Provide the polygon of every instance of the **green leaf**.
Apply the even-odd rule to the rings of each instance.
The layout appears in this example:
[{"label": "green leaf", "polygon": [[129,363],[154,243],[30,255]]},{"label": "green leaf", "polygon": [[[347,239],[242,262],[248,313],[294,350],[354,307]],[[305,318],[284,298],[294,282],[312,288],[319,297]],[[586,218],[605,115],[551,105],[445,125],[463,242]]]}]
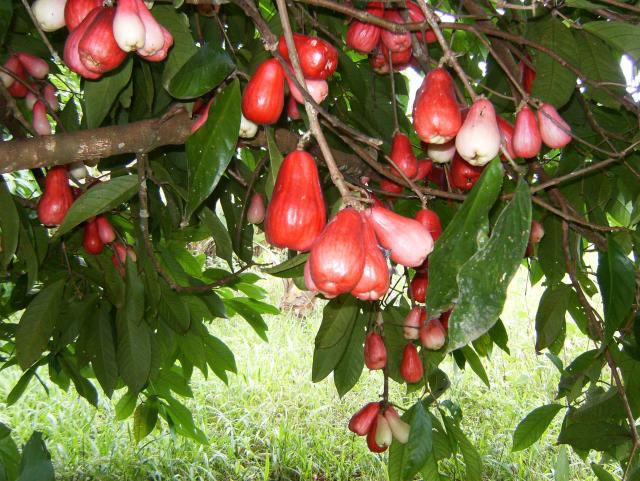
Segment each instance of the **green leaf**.
[{"label": "green leaf", "polygon": [[270,126],[266,126],[265,131],[270,161],[270,169],[269,169],[265,185],[265,193],[270,201],[279,169],[283,160],[283,157],[279,150],[275,140],[273,130]]},{"label": "green leaf", "polygon": [[227,229],[220,219],[209,208],[205,207],[200,211],[199,215],[207,229],[210,231],[215,242],[215,251],[217,256],[227,262],[230,267],[232,267],[232,257],[233,251],[231,238]]},{"label": "green leaf", "polygon": [[560,282],[564,277],[566,270],[566,266],[562,249],[562,228],[561,223],[556,216],[547,216],[543,223],[545,234],[539,245],[538,252],[538,261],[548,281],[552,283]]},{"label": "green leaf", "polygon": [[165,407],[172,420],[176,425],[176,430],[180,433],[193,439],[203,444],[207,443],[207,437],[202,431],[195,426],[191,411],[185,406],[174,398],[166,395],[164,398],[170,403]]},{"label": "green leaf", "polygon": [[535,347],[538,352],[552,345],[553,341],[558,337],[564,328],[566,314],[572,289],[569,285],[563,284],[551,286],[546,289],[541,298],[536,315],[536,343]]},{"label": "green leaf", "polygon": [[191,323],[191,315],[188,307],[181,296],[174,291],[163,281],[159,281],[159,285],[161,294],[158,306],[158,316],[162,319],[176,332],[182,334],[188,331]]},{"label": "green leaf", "polygon": [[[435,463],[433,456],[432,431],[432,420],[430,415],[425,412],[422,402],[418,402],[400,417],[411,426],[409,438],[406,444],[401,444],[395,439],[390,448],[389,453],[388,472],[390,481],[402,481],[414,479],[415,474],[421,470],[430,459]],[[437,472],[437,462],[436,464],[436,474]]]},{"label": "green leaf", "polygon": [[498,319],[491,329],[488,331],[492,341],[501,349],[508,354],[511,354],[508,346],[508,334],[504,325],[501,319]]},{"label": "green leaf", "polygon": [[359,313],[346,348],[340,360],[335,368],[334,377],[334,383],[340,397],[342,397],[352,389],[360,378],[364,365],[364,352],[363,347],[366,334],[366,328],[372,312],[366,308],[363,312]]},{"label": "green leaf", "polygon": [[554,477],[555,481],[569,481],[569,463],[568,454],[566,446],[561,446],[559,450],[554,471]]},{"label": "green leaf", "polygon": [[3,474],[6,476],[5,480],[13,480],[17,478],[19,463],[20,465],[20,454],[16,445],[11,436],[11,431],[8,427],[1,423],[0,424],[0,480]]},{"label": "green leaf", "polygon": [[[568,102],[576,86],[576,75],[546,54],[536,50],[534,57],[534,65],[537,75],[533,85],[532,95],[559,108]],[[581,64],[576,59],[576,43],[570,29],[564,25],[562,21],[550,14],[541,19],[527,22],[527,38],[544,46],[554,52],[564,60],[575,65]]]},{"label": "green leaf", "polygon": [[188,161],[188,196],[186,210],[186,218],[190,217],[195,210],[213,191],[227,167],[236,148],[240,124],[241,102],[239,82],[237,78],[219,94],[209,110],[208,118],[204,125],[188,138],[186,144],[186,149]]},{"label": "green leaf", "polygon": [[229,54],[218,46],[209,44],[206,44],[202,47],[197,49],[195,53],[182,65],[180,69],[170,80],[168,90],[172,96],[181,99],[189,99],[201,96],[211,90],[219,84],[234,70],[235,66]]},{"label": "green leaf", "polygon": [[617,481],[617,480],[614,476],[609,473],[600,465],[595,463],[591,463],[591,467],[594,473],[597,477],[599,481]]},{"label": "green leaf", "polygon": [[5,402],[7,407],[13,405],[22,395],[28,386],[31,380],[35,374],[35,370],[33,366],[23,373],[23,374],[8,394]]},{"label": "green leaf", "polygon": [[67,212],[62,223],[56,232],[55,236],[59,237],[65,234],[84,221],[90,218],[119,206],[130,198],[137,191],[138,185],[138,180],[136,176],[130,175],[119,176],[108,181],[100,183],[88,190],[82,195],[76,199]]},{"label": "green leaf", "polygon": [[118,401],[115,407],[115,412],[116,414],[115,419],[119,421],[123,420],[127,418],[133,413],[137,403],[138,393],[128,390]]},{"label": "green leaf", "polygon": [[164,70],[162,76],[162,85],[167,89],[173,77],[180,71],[182,67],[194,54],[198,49],[192,36],[187,16],[183,13],[177,12],[172,6],[166,5],[156,5],[152,10],[154,16],[158,22],[168,29],[172,35],[174,40],[174,44],[168,53],[167,59],[164,63]]},{"label": "green leaf", "polygon": [[100,79],[96,80],[84,80],[84,99],[87,127],[90,129],[99,127],[109,112],[120,92],[127,84],[131,77],[133,65],[133,58],[129,57],[124,63],[115,70],[110,72]]},{"label": "green leaf", "polygon": [[268,341],[266,333],[268,327],[261,315],[255,308],[248,304],[243,299],[240,298],[236,299],[229,299],[224,301],[226,306],[229,307],[235,311],[247,321],[254,330],[264,341]]},{"label": "green leaf", "polygon": [[619,425],[601,421],[597,420],[586,420],[575,423],[563,423],[558,439],[558,444],[569,444],[575,449],[587,450],[592,449],[603,451],[609,450],[618,445],[622,444],[631,440],[630,434],[627,428]]},{"label": "green leaf", "polygon": [[449,309],[456,300],[458,296],[457,275],[463,265],[475,252],[477,248],[476,237],[482,226],[487,220],[487,215],[497,198],[502,186],[503,170],[499,161],[496,157],[485,169],[482,175],[456,214],[438,240],[433,251],[429,257],[429,268],[430,280],[427,291],[426,300],[427,318],[434,317],[438,314]]},{"label": "green leaf", "polygon": [[454,438],[458,445],[463,456],[466,468],[466,477],[464,477],[465,481],[482,481],[482,461],[480,456],[476,449],[460,428],[456,425],[454,421],[447,416],[442,416],[447,432]]},{"label": "green leaf", "polygon": [[34,431],[22,450],[22,456],[20,464],[19,476],[16,481],[55,481],[54,470],[50,455],[42,438],[42,433],[38,431]]},{"label": "green leaf", "polygon": [[[503,309],[508,286],[520,266],[528,241],[531,222],[531,197],[526,182],[519,181],[514,197],[501,212],[489,239],[461,268],[457,276],[459,297],[456,305],[449,320],[448,343],[448,351],[453,351],[484,335],[497,320]],[[486,278],[491,278],[495,282],[488,283]]]},{"label": "green leaf", "polygon": [[266,273],[276,277],[287,278],[299,277],[303,275],[304,265],[308,258],[309,254],[307,253],[301,253],[275,266],[262,270]]},{"label": "green leaf", "polygon": [[[8,265],[11,261],[17,249],[20,229],[20,220],[16,206],[12,196],[7,188],[6,181],[0,182],[0,226],[2,233],[1,245],[2,249],[2,257],[0,263],[2,270],[5,270]],[[0,6],[0,16],[2,11]]]},{"label": "green leaf", "polygon": [[0,4],[0,45],[4,42],[5,35],[9,30],[13,15],[13,5],[11,1],[7,1]]},{"label": "green leaf", "polygon": [[46,348],[54,328],[54,321],[58,314],[63,293],[66,283],[66,279],[62,278],[44,287],[33,300],[29,303],[20,320],[16,332],[16,357],[19,365],[25,370],[37,361],[42,353]]},{"label": "green leaf", "polygon": [[438,470],[438,462],[433,451],[428,457],[425,465],[421,468],[420,473],[424,481],[441,481],[442,479]]},{"label": "green leaf", "polygon": [[226,371],[236,373],[237,369],[235,359],[233,353],[224,342],[214,336],[208,335],[205,341],[207,349],[206,350],[207,362],[209,366],[220,379],[227,383]]},{"label": "green leaf", "polygon": [[79,370],[75,364],[76,360],[71,358],[60,356],[59,360],[64,370],[69,376],[73,382],[78,394],[86,399],[95,407],[97,407],[98,397],[97,391],[94,386]]},{"label": "green leaf", "polygon": [[528,448],[538,440],[544,433],[553,419],[564,406],[557,404],[549,404],[537,408],[530,412],[517,426],[513,434],[513,441],[512,452],[519,451]]},{"label": "green leaf", "polygon": [[114,328],[111,315],[111,305],[105,302],[100,305],[99,311],[93,324],[91,343],[92,351],[92,366],[97,379],[106,395],[110,398],[116,386],[118,379],[118,367],[116,357],[116,347],[114,337]]},{"label": "green leaf", "polygon": [[597,21],[593,22],[588,22],[583,25],[584,30],[593,33],[614,47],[628,54],[636,62],[640,56],[640,27],[634,24],[617,21]]},{"label": "green leaf", "polygon": [[608,239],[608,250],[599,253],[598,262],[597,277],[604,306],[605,330],[605,340],[611,339],[613,335],[625,322],[635,298],[635,271],[633,263],[625,254],[611,235]]},{"label": "green leaf", "polygon": [[469,346],[465,346],[460,349],[473,371],[474,371],[487,387],[490,388],[490,383],[488,377],[480,359],[474,350]]},{"label": "green leaf", "polygon": [[134,415],[133,429],[134,439],[139,442],[152,432],[157,422],[158,416],[158,409],[155,403],[145,402],[147,403],[140,404],[136,409]]},{"label": "green leaf", "polygon": [[346,350],[356,319],[358,311],[358,301],[352,296],[347,293],[331,300],[323,310],[323,320],[316,336],[312,370],[312,382],[319,382],[330,374],[335,368]]}]

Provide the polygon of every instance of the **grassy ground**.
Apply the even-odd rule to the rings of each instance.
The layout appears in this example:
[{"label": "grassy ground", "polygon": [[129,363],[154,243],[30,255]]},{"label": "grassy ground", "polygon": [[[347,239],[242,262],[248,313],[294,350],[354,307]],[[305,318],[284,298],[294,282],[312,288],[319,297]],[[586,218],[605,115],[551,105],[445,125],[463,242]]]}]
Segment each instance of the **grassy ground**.
[{"label": "grassy ground", "polygon": [[[321,306],[317,305],[307,320],[285,315],[268,319],[270,343],[263,343],[242,320],[217,321],[211,330],[226,342],[236,354],[239,375],[230,377],[229,387],[216,378],[194,377],[194,399],[186,401],[194,412],[196,422],[206,433],[211,442],[204,446],[157,429],[139,445],[134,443],[130,422],[114,421],[114,403],[102,397],[100,409],[95,410],[71,389],[67,394],[51,384],[49,397],[35,381],[17,404],[0,412],[0,420],[15,429],[14,436],[23,444],[33,429],[43,430],[59,479],[83,479],[262,480],[287,479],[322,480],[386,480],[384,459],[368,451],[363,440],[345,430],[349,417],[366,402],[376,399],[382,382],[379,373],[364,372],[358,386],[340,401],[331,380],[314,385],[310,380],[313,340],[319,324]],[[531,410],[553,400],[559,377],[558,372],[544,355],[537,356],[533,350],[535,308],[542,291],[538,288],[527,290],[526,272],[521,271],[513,283],[503,318],[509,332],[511,357],[495,349],[490,363],[483,360],[491,382],[490,390],[469,370],[459,371],[448,359],[444,364],[453,383],[448,397],[460,405],[465,415],[463,427],[483,456],[486,480],[554,480],[553,469],[558,450],[553,447],[562,415],[558,416],[544,438],[526,451],[510,453],[512,431],[519,421]],[[570,322],[565,350],[560,356],[566,364],[585,346],[576,345],[575,328]],[[571,455],[571,480],[595,479],[586,463]],[[4,399],[18,377],[18,369],[10,368],[0,378],[0,399]],[[277,305],[281,290],[280,282],[270,281],[271,301]],[[402,399],[400,386],[392,386],[392,399]],[[442,467],[452,473],[455,467],[449,464]]]}]

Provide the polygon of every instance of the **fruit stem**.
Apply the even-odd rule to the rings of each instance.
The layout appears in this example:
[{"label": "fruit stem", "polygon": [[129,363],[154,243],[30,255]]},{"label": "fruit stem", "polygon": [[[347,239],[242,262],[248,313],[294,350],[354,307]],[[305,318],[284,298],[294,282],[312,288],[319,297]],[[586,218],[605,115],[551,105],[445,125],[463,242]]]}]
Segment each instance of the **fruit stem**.
[{"label": "fruit stem", "polygon": [[397,107],[395,87],[395,78],[392,60],[392,53],[389,49],[388,56],[387,60],[389,64],[390,72],[391,96],[393,116],[394,122],[394,135],[399,129],[399,124],[398,120]]}]

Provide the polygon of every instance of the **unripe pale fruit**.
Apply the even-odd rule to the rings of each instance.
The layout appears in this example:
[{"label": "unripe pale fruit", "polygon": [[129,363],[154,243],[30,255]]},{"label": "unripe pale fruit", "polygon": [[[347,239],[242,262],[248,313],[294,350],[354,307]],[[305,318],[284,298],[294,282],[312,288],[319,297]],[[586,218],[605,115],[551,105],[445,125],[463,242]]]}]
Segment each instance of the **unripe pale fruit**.
[{"label": "unripe pale fruit", "polygon": [[86,69],[96,73],[101,74],[114,69],[120,65],[125,59],[127,54],[118,45],[114,36],[112,27],[116,13],[115,8],[105,7],[98,14],[88,27],[78,44],[78,52],[80,60]]},{"label": "unripe pale fruit", "polygon": [[484,166],[499,154],[501,142],[501,137],[496,118],[495,109],[489,100],[482,98],[475,102],[470,109],[462,126],[456,136],[456,149],[462,158],[474,166]]},{"label": "unripe pale fruit", "polygon": [[470,190],[475,184],[481,175],[484,168],[471,165],[464,160],[456,153],[451,165],[450,178],[452,186],[464,190]]},{"label": "unripe pale fruit", "polygon": [[423,208],[415,214],[415,219],[428,229],[434,241],[434,242],[438,239],[442,232],[442,228],[441,223],[439,217],[435,211],[425,208]]},{"label": "unripe pale fruit", "polygon": [[409,342],[404,349],[400,370],[402,378],[409,383],[417,383],[422,379],[423,373],[423,366],[419,355],[417,349],[414,344]]},{"label": "unripe pale fruit", "polygon": [[52,32],[65,26],[65,22],[64,13],[66,0],[36,0],[31,6],[32,11],[36,20],[44,32]]},{"label": "unripe pale fruit", "polygon": [[126,52],[128,52],[143,48],[145,43],[145,27],[139,14],[139,10],[138,5],[141,0],[119,0],[117,4],[114,18],[112,31],[119,48]]},{"label": "unripe pale fruit", "polygon": [[258,125],[251,121],[247,119],[241,113],[241,119],[239,131],[239,137],[247,139],[255,137],[258,129]]},{"label": "unripe pale fruit", "polygon": [[384,413],[384,417],[387,421],[391,430],[393,437],[400,443],[404,444],[408,441],[410,432],[410,425],[402,420],[398,414],[393,407],[394,406],[389,405],[386,409]]},{"label": "unripe pale fruit", "polygon": [[243,94],[242,101],[242,113],[248,119],[258,124],[268,124],[275,123],[279,118],[284,106],[284,80],[285,76],[284,71],[277,59],[268,59],[260,65],[248,83]]},{"label": "unripe pale fruit", "polygon": [[[328,83],[324,80],[319,80],[305,79],[305,84],[307,91],[316,103],[320,103],[327,97],[329,90]],[[304,103],[304,97],[293,81],[285,70],[285,76],[291,94],[296,101],[300,103]]]},{"label": "unripe pale fruit", "polygon": [[304,282],[307,289],[308,290],[315,293],[319,292],[319,291],[317,287],[313,281],[310,271],[310,266],[309,261],[305,262],[304,271]]},{"label": "unripe pale fruit", "polygon": [[427,152],[429,157],[433,162],[438,163],[449,163],[453,158],[456,152],[455,139],[450,141],[442,144],[428,144]]},{"label": "unripe pale fruit", "polygon": [[287,248],[300,251],[305,251],[309,249],[324,227],[326,222],[326,213],[322,191],[315,162],[312,156],[305,151],[297,150],[287,155],[281,165],[276,181],[272,197],[267,209],[265,224],[265,233],[267,242],[277,247]]},{"label": "unripe pale fruit", "polygon": [[552,105],[543,103],[538,111],[538,117],[541,139],[549,148],[561,148],[568,144],[571,140],[570,132],[572,128],[565,122]]},{"label": "unripe pale fruit", "polygon": [[[397,33],[384,29],[383,28],[381,35],[381,41],[389,51],[394,52],[402,51],[411,48],[411,37],[409,32]],[[392,9],[384,11],[384,19],[388,21],[400,24],[404,24],[405,22],[398,9]]]},{"label": "unripe pale fruit", "polygon": [[432,161],[429,159],[417,159],[417,170],[414,179],[416,181],[422,180],[426,178],[431,171],[432,167]]},{"label": "unripe pale fruit", "polygon": [[[303,74],[306,79],[325,80],[335,71],[338,63],[338,53],[336,49],[327,42],[317,37],[293,33],[295,47],[299,58],[300,64]],[[281,36],[278,45],[278,51],[283,56],[286,61],[290,62],[287,46],[283,35]]]},{"label": "unripe pale fruit", "polygon": [[530,158],[537,156],[541,148],[541,138],[535,116],[532,110],[526,105],[517,113],[512,141],[513,149],[517,157]]},{"label": "unripe pale fruit", "polygon": [[67,0],[64,9],[64,15],[65,23],[70,32],[73,32],[82,22],[91,11],[103,5],[103,0]]},{"label": "unripe pale fruit", "polygon": [[543,225],[535,219],[532,221],[529,241],[534,244],[538,244],[543,237],[545,233]]},{"label": "unripe pale fruit", "polygon": [[391,259],[395,262],[408,267],[414,267],[419,266],[433,249],[433,240],[427,229],[417,221],[397,214],[387,209],[380,207],[373,207],[366,210],[365,214],[373,227],[380,244],[391,251]]},{"label": "unripe pale fruit", "polygon": [[386,349],[383,341],[380,335],[374,331],[372,331],[365,337],[364,350],[364,361],[368,369],[373,370],[382,369],[386,366],[387,356]]},{"label": "unripe pale fruit", "polygon": [[[393,137],[393,139],[390,157],[393,161],[399,170],[403,172],[410,179],[414,177],[417,172],[417,161],[413,153],[408,136],[400,132],[396,132]],[[401,176],[397,169],[392,166],[390,171],[397,176]]]},{"label": "unripe pale fruit", "polygon": [[247,221],[252,224],[258,224],[262,223],[265,217],[266,210],[265,208],[264,199],[262,194],[256,191],[251,198],[248,210],[247,211]]},{"label": "unripe pale fruit", "polygon": [[391,445],[392,441],[392,432],[388,422],[384,416],[379,413],[376,418],[376,426],[375,441],[376,445],[382,447],[386,448]]},{"label": "unripe pale fruit", "polygon": [[390,277],[387,262],[378,245],[373,228],[366,219],[363,219],[363,236],[365,252],[365,262],[362,275],[356,286],[351,292],[352,295],[362,300],[376,300],[381,298],[388,290],[390,281]]},{"label": "unripe pale fruit", "polygon": [[377,402],[372,402],[367,404],[351,417],[348,425],[348,429],[359,436],[363,436],[368,433],[375,422],[376,418],[380,411],[380,404]]},{"label": "unripe pale fruit", "polygon": [[462,118],[459,106],[455,97],[453,81],[448,73],[443,68],[435,68],[427,74],[416,94],[413,109],[413,124],[420,138],[427,143],[441,144],[452,140],[458,132],[462,124]]},{"label": "unripe pale fruit", "polygon": [[418,339],[419,334],[419,330],[422,325],[422,314],[425,309],[419,306],[415,306],[410,310],[403,323],[403,335],[405,339],[409,340],[413,340]]},{"label": "unripe pale fruit", "polygon": [[43,94],[46,102],[51,110],[55,111],[59,111],[59,104],[55,89],[52,84],[47,83],[43,90]]},{"label": "unripe pale fruit", "polygon": [[[23,66],[19,60],[16,55],[11,55],[4,64],[3,67],[8,70],[12,72],[16,75],[22,78],[26,79],[26,74]],[[9,87],[13,85],[16,80],[10,75],[4,72],[0,72],[0,79],[5,87]]]},{"label": "unripe pale fruit", "polygon": [[37,98],[33,93],[29,91],[25,97],[25,103],[26,107],[30,110],[32,110],[34,105],[38,99]]},{"label": "unripe pale fruit", "polygon": [[140,55],[146,60],[156,62],[163,61],[167,56],[169,50],[173,45],[174,41],[172,36],[170,32],[166,28],[161,25],[159,25],[164,37],[164,42],[163,47],[154,54],[145,56],[140,53],[140,51],[135,52]]},{"label": "unripe pale fruit", "polygon": [[442,325],[438,319],[430,319],[420,330],[420,343],[426,348],[432,350],[439,350],[444,346],[445,342],[446,333]]},{"label": "unripe pale fruit", "polygon": [[[384,418],[384,417],[378,414],[374,420],[372,425],[369,430],[367,434],[367,445],[370,451],[376,453],[380,453],[385,451],[388,446],[384,445],[382,446],[377,444],[376,440],[378,428],[378,419],[382,418],[390,434],[390,428],[388,427],[388,423]],[[383,429],[385,429],[383,425]]]},{"label": "unripe pale fruit", "polygon": [[56,226],[61,224],[66,214],[74,199],[69,186],[66,167],[57,166],[52,168],[47,172],[43,194],[39,200],[37,210],[39,219],[42,224],[48,226]]},{"label": "unripe pale fruit", "polygon": [[48,75],[49,71],[49,66],[46,61],[36,56],[29,54],[25,52],[20,52],[16,54],[18,59],[25,68],[28,73],[33,77],[39,79],[44,79]]},{"label": "unripe pale fruit", "polygon": [[146,5],[142,1],[138,1],[137,4],[139,17],[145,29],[145,36],[144,45],[138,49],[137,54],[147,57],[155,54],[163,49],[165,41],[164,33],[161,27],[150,12]]},{"label": "unripe pale fruit", "polygon": [[289,95],[289,96],[287,100],[287,116],[292,120],[296,120],[300,119],[300,115],[297,104],[295,100],[292,95]]},{"label": "unripe pale fruit", "polygon": [[410,294],[412,299],[416,302],[420,303],[424,303],[426,299],[426,292],[428,285],[428,276],[426,272],[424,273],[416,273],[410,284]]},{"label": "unripe pale fruit", "polygon": [[98,215],[95,219],[95,223],[97,227],[100,240],[105,244],[112,242],[116,239],[116,234],[112,226],[107,217],[103,215]]},{"label": "unripe pale fruit", "polygon": [[96,221],[93,218],[93,220],[86,222],[84,228],[83,246],[86,252],[90,254],[96,255],[101,253],[104,247],[104,244],[100,238]]},{"label": "unripe pale fruit", "polygon": [[356,286],[362,275],[365,263],[363,229],[363,219],[360,213],[351,207],[340,211],[335,216],[326,226],[324,230],[312,245],[309,259],[311,276],[315,284],[321,292],[333,296],[350,291]]},{"label": "unripe pale fruit", "polygon": [[32,110],[32,125],[35,132],[39,135],[51,135],[51,126],[47,117],[45,105],[41,101],[37,100],[34,104]]},{"label": "unripe pale fruit", "polygon": [[[382,29],[378,26],[354,20],[349,26],[346,36],[346,45],[362,53],[370,53],[377,45],[380,39]],[[368,2],[367,12],[380,18],[384,17],[384,4],[381,2]]]},{"label": "unripe pale fruit", "polygon": [[517,157],[513,149],[513,145],[512,141],[514,130],[513,126],[499,115],[497,117],[498,128],[499,128],[502,140],[502,144],[509,155],[513,159]]},{"label": "unripe pale fruit", "polygon": [[69,173],[72,178],[78,180],[84,180],[87,176],[87,170],[85,164],[81,161],[70,163],[69,168]]},{"label": "unripe pale fruit", "polygon": [[72,30],[65,43],[64,50],[64,62],[71,70],[88,79],[96,79],[100,78],[102,74],[91,71],[85,67],[80,58],[78,46],[88,28],[96,17],[103,9],[103,6],[90,11],[76,28]]}]

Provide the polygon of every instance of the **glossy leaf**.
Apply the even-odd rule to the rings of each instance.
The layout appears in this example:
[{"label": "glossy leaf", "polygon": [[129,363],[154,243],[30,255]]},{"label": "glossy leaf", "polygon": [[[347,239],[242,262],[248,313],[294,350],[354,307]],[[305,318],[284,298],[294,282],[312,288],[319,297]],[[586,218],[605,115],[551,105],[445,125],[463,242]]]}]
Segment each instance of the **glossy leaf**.
[{"label": "glossy leaf", "polygon": [[443,420],[448,434],[454,438],[459,447],[464,459],[466,470],[466,474],[465,481],[481,481],[482,477],[482,461],[480,456],[476,449],[461,429],[455,423],[452,419],[447,416],[443,416]]},{"label": "glossy leaf", "polygon": [[408,411],[403,414],[401,418],[411,426],[409,438],[406,444],[402,444],[395,440],[392,444],[389,453],[389,464],[388,469],[390,481],[405,481],[414,479],[414,477],[425,465],[429,459],[433,456],[432,433],[432,427],[431,416],[425,411],[421,402],[416,402]]},{"label": "glossy leaf", "polygon": [[335,368],[334,377],[334,382],[338,394],[341,398],[355,386],[361,375],[364,365],[364,343],[366,332],[366,328],[372,314],[370,309],[365,309],[358,315],[345,350],[343,354]]},{"label": "glossy leaf", "polygon": [[116,358],[116,349],[114,335],[114,328],[111,316],[109,303],[101,304],[97,315],[92,323],[94,327],[92,330],[93,334],[91,346],[93,352],[92,367],[101,386],[107,397],[111,396],[116,387],[118,379],[118,366]]},{"label": "glossy leaf", "polygon": [[571,292],[571,286],[564,284],[548,287],[543,294],[539,304],[536,316],[536,350],[541,351],[545,348],[549,347],[561,332],[566,323],[565,319]]},{"label": "glossy leaf", "polygon": [[217,46],[206,44],[202,47],[197,49],[195,53],[182,65],[180,69],[171,79],[168,86],[168,90],[171,95],[180,99],[189,99],[201,96],[211,90],[223,81],[233,70],[235,66],[231,58],[228,53]]},{"label": "glossy leaf", "polygon": [[34,431],[23,448],[19,471],[18,481],[55,481],[54,470],[50,455],[42,438],[42,433],[38,431]]},{"label": "glossy leaf", "polygon": [[537,408],[530,412],[517,426],[513,434],[513,441],[512,452],[522,450],[527,448],[536,442],[544,433],[552,421],[563,406],[558,404],[549,404]]},{"label": "glossy leaf", "polygon": [[0,227],[2,234],[1,243],[2,251],[2,255],[0,263],[2,270],[6,269],[17,250],[20,230],[20,220],[15,203],[4,181],[0,183]]},{"label": "glossy leaf", "polygon": [[309,254],[307,253],[301,253],[275,266],[264,269],[264,272],[276,277],[289,278],[303,276],[304,265],[308,258]]},{"label": "glossy leaf", "polygon": [[617,481],[617,478],[613,478],[615,477],[609,473],[600,465],[595,463],[591,463],[591,467],[594,473],[598,479],[598,481]]},{"label": "glossy leaf", "polygon": [[270,162],[270,167],[267,175],[267,179],[265,185],[265,192],[268,199],[270,199],[274,188],[278,172],[283,160],[283,155],[279,150],[275,140],[272,128],[267,126],[265,129]]},{"label": "glossy leaf", "polygon": [[84,89],[84,100],[87,128],[93,128],[99,127],[107,116],[119,94],[128,83],[131,77],[133,65],[133,59],[129,58],[115,70],[106,74],[101,78],[97,80],[85,80]]},{"label": "glossy leaf", "polygon": [[230,267],[232,267],[232,257],[233,251],[231,238],[227,229],[219,218],[214,213],[211,209],[204,207],[199,214],[203,222],[210,232],[215,242],[215,247],[216,255],[227,262]]},{"label": "glossy leaf", "polygon": [[164,63],[164,69],[162,75],[162,84],[166,89],[172,79],[182,67],[194,54],[198,49],[189,28],[189,23],[186,14],[179,12],[169,5],[156,5],[153,9],[153,13],[157,21],[170,31],[174,40],[174,44],[168,53],[167,59]]},{"label": "glossy leaf", "polygon": [[154,403],[147,403],[140,404],[136,409],[134,415],[133,429],[134,439],[138,442],[147,436],[154,428],[157,422],[158,416],[158,410]]},{"label": "glossy leaf", "polygon": [[636,59],[640,56],[640,27],[635,25],[618,21],[597,21],[584,23],[583,28],[587,31],[593,33],[614,47],[630,55],[631,58]]}]

